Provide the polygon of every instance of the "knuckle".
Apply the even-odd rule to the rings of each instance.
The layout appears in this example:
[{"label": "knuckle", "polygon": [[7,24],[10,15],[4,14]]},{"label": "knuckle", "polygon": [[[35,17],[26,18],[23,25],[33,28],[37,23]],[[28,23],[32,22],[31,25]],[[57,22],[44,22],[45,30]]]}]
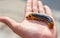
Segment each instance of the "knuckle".
[{"label": "knuckle", "polygon": [[42,9],[39,9],[39,11],[42,11]]},{"label": "knuckle", "polygon": [[33,11],[38,11],[37,7],[33,7]]},{"label": "knuckle", "polygon": [[39,9],[39,11],[45,11],[43,9]]},{"label": "knuckle", "polygon": [[39,12],[44,13],[45,13],[44,9],[39,9]]},{"label": "knuckle", "polygon": [[28,2],[27,7],[31,7],[31,4],[29,3]]},{"label": "knuckle", "polygon": [[31,7],[27,7],[27,10],[31,10]]},{"label": "knuckle", "polygon": [[26,11],[30,11],[33,10],[29,7],[27,7]]}]

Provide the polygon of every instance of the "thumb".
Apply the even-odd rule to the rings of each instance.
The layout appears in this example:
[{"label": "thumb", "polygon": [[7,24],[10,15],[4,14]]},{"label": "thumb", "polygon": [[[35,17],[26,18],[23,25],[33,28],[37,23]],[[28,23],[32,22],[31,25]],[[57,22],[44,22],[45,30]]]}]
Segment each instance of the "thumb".
[{"label": "thumb", "polygon": [[0,22],[5,23],[7,25],[12,29],[14,29],[15,28],[17,23],[15,21],[8,17],[0,17]]}]

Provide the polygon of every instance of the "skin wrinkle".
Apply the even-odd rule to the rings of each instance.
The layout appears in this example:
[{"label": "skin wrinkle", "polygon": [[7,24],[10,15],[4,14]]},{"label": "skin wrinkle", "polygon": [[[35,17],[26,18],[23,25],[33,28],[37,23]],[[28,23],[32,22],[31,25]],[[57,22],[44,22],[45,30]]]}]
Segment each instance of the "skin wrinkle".
[{"label": "skin wrinkle", "polygon": [[[26,5],[26,9],[25,9],[26,12],[26,10],[30,12],[27,12],[25,13],[25,17],[23,21],[18,23],[18,22],[15,21],[8,17],[0,17],[0,22],[2,22],[4,23],[7,24],[8,27],[10,27],[14,33],[18,34],[19,36],[21,36],[22,38],[44,38],[47,37],[47,38],[56,38],[57,37],[57,30],[55,24],[54,24],[54,28],[53,29],[49,29],[48,26],[45,22],[41,22],[42,21],[39,22],[34,20],[28,20],[26,19],[26,16],[28,16],[29,14],[31,14],[31,13],[38,13],[39,10],[38,10],[39,8],[37,9],[37,12],[36,11],[32,11],[31,10],[29,11],[30,8],[28,8],[28,6]],[[38,2],[38,0],[29,0],[27,1],[28,5],[31,5],[32,9],[33,10],[33,5],[38,4],[37,2]],[[46,15],[50,16],[51,11],[50,11],[51,9],[48,10],[47,11],[48,7],[46,8],[46,7],[44,7],[44,5],[43,5],[43,8],[44,10],[43,11],[46,11],[46,13],[43,13],[43,14],[46,14]],[[28,2],[28,1],[31,1],[31,2]],[[32,4],[34,2],[34,4]],[[55,23],[55,20],[54,23]],[[45,9],[47,9],[45,10]],[[41,1],[40,1],[41,2]],[[37,6],[38,6],[38,5]],[[28,8],[28,9],[27,9]],[[48,12],[49,12],[49,13]],[[40,13],[39,14],[40,14]],[[41,13],[42,14],[42,13]],[[48,13],[48,14],[47,13]],[[49,15],[48,15],[49,14]],[[52,17],[52,16],[51,16]],[[32,17],[31,17],[32,18]],[[54,19],[53,19],[54,20]],[[52,30],[52,31],[51,31]]]}]

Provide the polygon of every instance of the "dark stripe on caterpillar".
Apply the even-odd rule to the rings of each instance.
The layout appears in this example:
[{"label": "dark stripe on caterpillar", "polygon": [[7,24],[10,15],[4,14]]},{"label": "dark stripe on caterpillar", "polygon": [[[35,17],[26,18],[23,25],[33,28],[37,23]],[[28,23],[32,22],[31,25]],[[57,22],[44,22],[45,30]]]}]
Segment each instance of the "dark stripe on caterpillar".
[{"label": "dark stripe on caterpillar", "polygon": [[48,23],[48,27],[51,28],[53,28],[54,24],[53,19],[51,17],[44,14],[32,13],[33,14],[29,14],[26,18],[29,20],[35,20],[40,21],[44,21]]}]

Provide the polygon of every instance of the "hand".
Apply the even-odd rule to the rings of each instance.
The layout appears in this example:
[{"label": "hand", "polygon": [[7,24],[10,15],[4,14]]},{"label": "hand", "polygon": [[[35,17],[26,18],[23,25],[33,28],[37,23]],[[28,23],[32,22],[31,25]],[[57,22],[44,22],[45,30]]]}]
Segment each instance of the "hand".
[{"label": "hand", "polygon": [[53,29],[49,29],[47,24],[45,22],[31,21],[27,20],[26,17],[28,14],[35,12],[36,13],[40,13],[38,14],[42,13],[48,15],[53,18],[51,13],[51,9],[46,5],[43,5],[41,1],[33,0],[27,0],[27,4],[25,12],[25,19],[21,22],[20,23],[16,22],[8,17],[0,17],[0,22],[2,22],[8,25],[14,32],[20,36],[22,36],[22,38],[57,38],[57,32],[55,24]]}]

